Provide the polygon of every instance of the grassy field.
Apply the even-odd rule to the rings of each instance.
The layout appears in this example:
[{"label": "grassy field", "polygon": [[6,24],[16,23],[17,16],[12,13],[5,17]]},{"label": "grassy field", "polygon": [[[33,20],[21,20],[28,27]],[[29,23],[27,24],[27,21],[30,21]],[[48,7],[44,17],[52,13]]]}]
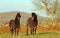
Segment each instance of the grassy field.
[{"label": "grassy field", "polygon": [[[24,24],[20,27],[22,27],[21,29],[21,33],[20,31],[18,36],[13,35],[12,37],[9,30],[9,27],[5,26],[1,27],[0,30],[0,38],[60,38],[60,30],[57,29],[60,29],[59,25],[58,27],[57,25],[54,29],[53,26],[45,27],[38,27],[37,29],[37,33],[38,34],[34,35],[29,34],[27,37],[26,32],[26,26]],[[24,25],[25,26],[23,26],[23,25]],[[53,29],[52,30],[52,28],[53,28]]]},{"label": "grassy field", "polygon": [[30,35],[30,33],[27,37],[26,33],[22,33],[22,32],[18,34],[20,35],[17,36],[13,35],[12,37],[9,33],[6,33],[0,34],[0,38],[60,38],[60,31],[46,31],[44,32],[37,32],[37,34],[35,35]]}]

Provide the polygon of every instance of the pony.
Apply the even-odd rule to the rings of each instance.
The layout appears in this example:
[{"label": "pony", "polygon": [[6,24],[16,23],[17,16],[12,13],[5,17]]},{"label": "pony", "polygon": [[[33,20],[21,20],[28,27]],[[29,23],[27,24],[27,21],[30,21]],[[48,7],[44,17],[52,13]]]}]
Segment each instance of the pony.
[{"label": "pony", "polygon": [[16,34],[14,35],[18,35],[20,26],[20,20],[21,16],[20,13],[17,13],[16,17],[14,18],[16,19],[11,19],[9,22],[10,32],[11,30],[11,35]]},{"label": "pony", "polygon": [[27,21],[27,30],[26,34],[28,35],[28,27],[30,27],[31,35],[37,34],[36,33],[37,26],[38,24],[37,15],[34,13],[33,12],[31,16],[33,17],[30,17]]}]

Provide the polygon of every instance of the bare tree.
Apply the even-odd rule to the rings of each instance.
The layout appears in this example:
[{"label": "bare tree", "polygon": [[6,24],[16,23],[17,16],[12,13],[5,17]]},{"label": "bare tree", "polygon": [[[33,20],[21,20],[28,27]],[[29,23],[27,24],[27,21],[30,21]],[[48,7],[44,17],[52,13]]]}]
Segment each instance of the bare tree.
[{"label": "bare tree", "polygon": [[50,16],[52,23],[50,24],[54,24],[54,15],[56,12],[58,5],[58,0],[33,0],[33,4],[37,7],[38,10],[45,9],[48,16],[49,15]]}]

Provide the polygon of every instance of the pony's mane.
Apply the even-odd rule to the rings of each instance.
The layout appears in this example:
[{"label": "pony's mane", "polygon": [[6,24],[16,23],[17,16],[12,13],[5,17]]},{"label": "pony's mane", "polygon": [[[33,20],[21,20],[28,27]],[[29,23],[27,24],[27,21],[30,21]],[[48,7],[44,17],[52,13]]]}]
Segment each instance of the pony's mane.
[{"label": "pony's mane", "polygon": [[20,24],[20,20],[18,20],[18,16],[20,18],[21,17],[20,13],[17,13],[16,17],[15,18],[15,24],[18,25]]},{"label": "pony's mane", "polygon": [[34,21],[33,19],[34,23],[37,19],[37,16],[33,11],[32,16],[33,18],[34,16]]}]

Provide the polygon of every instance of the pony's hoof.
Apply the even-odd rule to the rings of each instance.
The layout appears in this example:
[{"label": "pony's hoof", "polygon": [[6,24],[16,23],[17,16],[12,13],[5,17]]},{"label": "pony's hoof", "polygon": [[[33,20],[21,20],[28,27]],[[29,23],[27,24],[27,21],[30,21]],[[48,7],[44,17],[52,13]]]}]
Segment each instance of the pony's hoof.
[{"label": "pony's hoof", "polygon": [[28,35],[30,34],[25,34]]}]

